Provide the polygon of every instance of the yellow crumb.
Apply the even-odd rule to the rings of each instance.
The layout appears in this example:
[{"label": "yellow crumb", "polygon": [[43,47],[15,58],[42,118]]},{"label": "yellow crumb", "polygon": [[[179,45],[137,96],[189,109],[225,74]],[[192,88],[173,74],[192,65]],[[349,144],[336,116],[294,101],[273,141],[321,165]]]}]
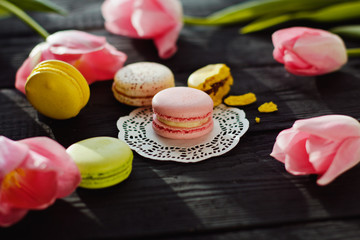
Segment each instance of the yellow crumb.
[{"label": "yellow crumb", "polygon": [[224,98],[224,103],[231,106],[242,106],[250,104],[256,101],[257,100],[255,94],[250,92],[242,95],[233,96],[230,96],[225,99]]},{"label": "yellow crumb", "polygon": [[266,113],[278,111],[277,105],[271,101],[272,102],[267,102],[263,104],[259,107],[258,106],[258,111],[261,112]]},{"label": "yellow crumb", "polygon": [[260,123],[260,118],[259,117],[255,117],[255,121],[256,123]]}]

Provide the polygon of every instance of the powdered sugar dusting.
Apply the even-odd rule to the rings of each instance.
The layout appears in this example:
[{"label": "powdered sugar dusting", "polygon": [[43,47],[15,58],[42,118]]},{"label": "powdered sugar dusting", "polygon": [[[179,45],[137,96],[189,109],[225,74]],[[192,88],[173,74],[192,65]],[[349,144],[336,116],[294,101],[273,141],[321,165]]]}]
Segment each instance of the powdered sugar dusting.
[{"label": "powdered sugar dusting", "polygon": [[129,64],[118,71],[115,76],[114,80],[115,86],[114,88],[119,92],[130,97],[134,97],[153,96],[158,92],[164,89],[175,86],[174,76],[171,70],[167,67],[161,64],[153,62],[139,62],[137,63]]}]

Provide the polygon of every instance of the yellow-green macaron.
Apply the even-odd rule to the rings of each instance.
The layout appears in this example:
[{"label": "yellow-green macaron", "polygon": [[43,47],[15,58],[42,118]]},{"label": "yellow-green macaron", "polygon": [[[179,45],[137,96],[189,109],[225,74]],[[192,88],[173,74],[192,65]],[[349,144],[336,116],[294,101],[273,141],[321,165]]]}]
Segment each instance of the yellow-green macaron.
[{"label": "yellow-green macaron", "polygon": [[66,151],[71,156],[78,167],[81,174],[82,179],[79,186],[84,188],[95,189],[103,188],[112,186],[121,182],[128,178],[131,172],[132,168],[133,153],[129,146],[121,140],[111,137],[94,137],[77,142],[68,147]]},{"label": "yellow-green macaron", "polygon": [[90,90],[87,82],[81,73],[73,66],[65,62],[57,60],[48,60],[39,63],[33,70],[27,79],[25,86],[25,90],[27,98],[34,108],[44,115],[56,119],[66,119],[75,117],[88,102],[90,95]]}]

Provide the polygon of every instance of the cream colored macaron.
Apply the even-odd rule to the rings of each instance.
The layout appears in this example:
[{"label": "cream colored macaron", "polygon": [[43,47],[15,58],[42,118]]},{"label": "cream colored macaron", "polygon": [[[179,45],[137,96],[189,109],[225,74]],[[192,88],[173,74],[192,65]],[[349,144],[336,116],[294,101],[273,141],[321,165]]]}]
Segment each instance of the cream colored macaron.
[{"label": "cream colored macaron", "polygon": [[48,60],[40,63],[35,67],[27,79],[25,86],[25,92],[28,100],[40,113],[51,118],[58,119],[66,119],[75,117],[88,102],[90,95],[90,90],[87,82],[81,73],[73,66],[65,62],[57,60]]},{"label": "cream colored macaron", "polygon": [[126,66],[121,69],[115,74],[114,81],[112,88],[113,93],[115,98],[120,102],[128,105],[135,106],[150,106],[153,96],[160,91],[167,88],[175,86],[175,82],[173,73],[169,68],[164,65],[158,63],[152,62],[137,62]]}]

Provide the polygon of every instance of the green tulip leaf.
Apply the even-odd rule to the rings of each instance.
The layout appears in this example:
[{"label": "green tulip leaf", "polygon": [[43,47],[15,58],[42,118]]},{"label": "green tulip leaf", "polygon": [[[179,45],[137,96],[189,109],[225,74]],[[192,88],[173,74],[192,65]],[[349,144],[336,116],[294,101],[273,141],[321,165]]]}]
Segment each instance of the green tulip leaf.
[{"label": "green tulip leaf", "polygon": [[360,48],[349,48],[351,49],[347,49],[347,55],[350,57],[360,57]]},{"label": "green tulip leaf", "polygon": [[66,10],[59,6],[47,0],[6,0],[9,2],[26,11],[31,11],[48,12],[55,13],[63,15],[66,15]]},{"label": "green tulip leaf", "polygon": [[23,10],[19,7],[9,1],[5,0],[0,0],[0,8],[13,14],[21,20],[32,28],[43,37],[46,39],[49,35],[49,33],[33,19]]},{"label": "green tulip leaf", "polygon": [[360,7],[360,1],[354,1],[352,2],[345,2],[325,7],[319,10],[313,11],[299,11],[294,13],[281,15],[277,16],[272,15],[259,18],[255,21],[247,25],[239,31],[244,34],[258,31],[266,29],[291,20],[307,20],[319,22],[330,22],[343,21],[359,17]]},{"label": "green tulip leaf", "polygon": [[279,24],[286,22],[292,19],[292,15],[290,14],[283,14],[285,15],[275,16],[269,16],[262,18],[259,19],[247,25],[240,29],[240,33],[243,34],[254,33],[252,32],[260,31]]},{"label": "green tulip leaf", "polygon": [[198,17],[185,16],[183,21],[187,24],[204,25],[223,25],[246,22],[265,17],[269,15],[278,15],[278,16],[306,11],[306,18],[310,17],[307,11],[309,11],[312,15],[314,10],[318,10],[333,5],[355,2],[359,3],[359,0],[303,0],[299,1],[289,0],[252,0],[233,5],[218,11],[204,18]]},{"label": "green tulip leaf", "polygon": [[343,36],[355,38],[360,38],[360,25],[349,25],[347,26],[340,26],[330,29],[330,31],[336,34]]},{"label": "green tulip leaf", "polygon": [[350,19],[359,18],[360,8],[360,1],[352,1],[348,2],[344,2],[336,4],[331,5],[323,8],[317,11],[311,12],[307,12],[299,13],[297,16],[298,19],[306,19],[314,21],[323,22],[332,22],[350,20]]},{"label": "green tulip leaf", "polygon": [[0,6],[0,19],[5,18],[11,16],[11,13],[7,11],[4,9],[3,10]]}]

